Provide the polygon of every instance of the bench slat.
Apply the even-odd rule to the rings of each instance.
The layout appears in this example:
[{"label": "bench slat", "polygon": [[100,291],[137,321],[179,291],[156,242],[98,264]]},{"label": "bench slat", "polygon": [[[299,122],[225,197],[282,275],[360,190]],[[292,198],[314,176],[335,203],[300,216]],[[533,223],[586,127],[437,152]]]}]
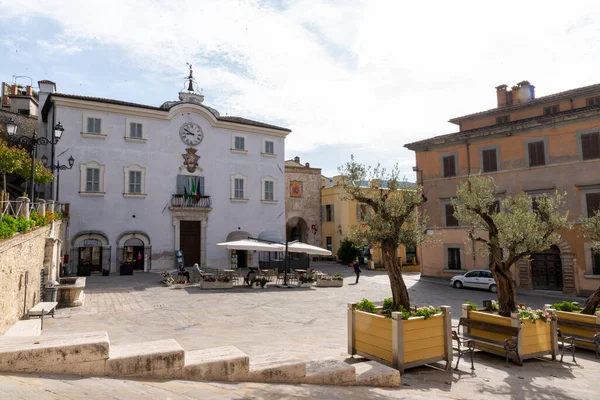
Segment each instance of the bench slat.
[{"label": "bench slat", "polygon": [[469,320],[462,317],[459,322],[459,326],[463,326],[469,328],[481,329],[486,331],[491,332],[509,335],[514,337],[518,336],[518,328],[514,327],[506,327],[498,325],[486,323],[485,322]]},{"label": "bench slat", "polygon": [[593,331],[600,332],[600,328],[597,324],[593,324],[579,321],[567,320],[559,320],[558,322],[559,328],[561,325],[565,326],[581,328],[588,329]]},{"label": "bench slat", "polygon": [[56,302],[41,302],[36,305],[29,310],[31,314],[31,312],[40,312],[44,309],[47,313],[56,307],[58,303]]}]

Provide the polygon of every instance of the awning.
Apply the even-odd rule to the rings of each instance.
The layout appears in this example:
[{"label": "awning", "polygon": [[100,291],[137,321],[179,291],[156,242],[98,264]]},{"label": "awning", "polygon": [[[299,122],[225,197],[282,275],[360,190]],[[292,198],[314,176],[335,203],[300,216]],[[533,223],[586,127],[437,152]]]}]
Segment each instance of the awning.
[{"label": "awning", "polygon": [[332,252],[328,250],[315,246],[300,242],[295,241],[288,243],[288,252],[303,253],[314,255],[323,255],[328,256],[332,255]]},{"label": "awning", "polygon": [[285,245],[277,244],[273,244],[252,240],[246,239],[241,240],[219,243],[216,246],[221,247],[231,250],[239,250],[262,251],[267,251],[276,252],[285,250]]}]

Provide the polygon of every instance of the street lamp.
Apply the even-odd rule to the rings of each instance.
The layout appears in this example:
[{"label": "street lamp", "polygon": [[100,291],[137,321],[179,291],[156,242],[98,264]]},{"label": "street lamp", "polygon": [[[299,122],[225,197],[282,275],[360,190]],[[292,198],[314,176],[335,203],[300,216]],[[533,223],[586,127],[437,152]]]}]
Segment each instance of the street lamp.
[{"label": "street lamp", "polygon": [[50,144],[53,146],[58,143],[64,130],[60,122],[54,126],[54,140],[50,140],[44,137],[36,138],[37,132],[34,128],[33,137],[23,136],[24,135],[16,136],[17,124],[11,119],[5,123],[8,135],[7,136],[8,142],[13,145],[18,144],[27,145],[31,147],[30,153],[31,161],[31,174],[30,178],[31,182],[30,193],[30,200],[33,205],[35,170],[35,165],[36,149],[38,145],[46,145]]},{"label": "street lamp", "polygon": [[[57,164],[48,166],[48,159],[46,155],[41,157],[42,164],[52,171],[57,170],[56,198],[55,201],[59,202],[60,174],[60,170],[68,170],[72,169],[75,161],[72,156],[69,157],[68,162],[69,166],[61,165],[59,160],[57,160]],[[56,136],[59,137],[61,136]]]}]

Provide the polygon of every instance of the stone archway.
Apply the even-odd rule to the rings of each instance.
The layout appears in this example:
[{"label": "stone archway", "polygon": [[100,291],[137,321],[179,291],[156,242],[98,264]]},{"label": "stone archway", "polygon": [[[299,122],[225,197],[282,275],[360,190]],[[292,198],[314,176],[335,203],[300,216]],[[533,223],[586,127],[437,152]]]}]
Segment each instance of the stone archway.
[{"label": "stone archway", "polygon": [[297,240],[306,243],[308,239],[308,233],[309,229],[308,225],[304,219],[300,217],[292,217],[287,221],[286,226],[286,240],[291,241]]},{"label": "stone archway", "polygon": [[69,262],[70,266],[70,272],[73,273],[89,275],[90,271],[98,272],[101,270],[109,270],[111,266],[111,248],[109,244],[108,236],[103,231],[88,230],[90,231],[79,231],[72,239],[71,253]]},{"label": "stone archway", "polygon": [[[577,291],[575,281],[575,276],[574,255],[568,242],[568,241],[561,236],[559,241],[555,245],[560,251],[560,255],[562,274],[563,294],[575,294]],[[523,259],[519,261],[518,276],[519,288],[533,289],[531,270],[531,259],[523,260]]]},{"label": "stone archway", "polygon": [[[117,266],[118,268],[123,261],[127,260],[133,256],[135,258],[140,257],[137,268],[146,271],[151,270],[151,244],[149,236],[144,231],[125,231],[117,238]],[[132,247],[136,247],[136,254],[130,253]]]}]

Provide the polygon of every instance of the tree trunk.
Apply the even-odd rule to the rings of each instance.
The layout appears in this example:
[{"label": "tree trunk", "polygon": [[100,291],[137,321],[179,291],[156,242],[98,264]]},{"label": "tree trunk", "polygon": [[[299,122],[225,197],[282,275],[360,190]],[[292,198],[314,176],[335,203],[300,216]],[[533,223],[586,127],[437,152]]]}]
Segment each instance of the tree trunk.
[{"label": "tree trunk", "polygon": [[406,286],[402,276],[401,268],[398,264],[397,249],[397,245],[391,244],[382,244],[381,248],[383,257],[383,262],[389,278],[392,292],[394,310],[398,310],[401,305],[405,310],[410,310],[410,300]]},{"label": "tree trunk", "polygon": [[516,296],[516,291],[510,272],[510,268],[498,263],[494,263],[491,270],[497,285],[497,290],[499,311],[499,315],[509,317],[511,313],[517,311]]},{"label": "tree trunk", "polygon": [[581,312],[581,314],[594,315],[595,311],[600,305],[600,287],[598,287],[598,288],[592,295],[587,298],[586,304],[584,308]]}]

